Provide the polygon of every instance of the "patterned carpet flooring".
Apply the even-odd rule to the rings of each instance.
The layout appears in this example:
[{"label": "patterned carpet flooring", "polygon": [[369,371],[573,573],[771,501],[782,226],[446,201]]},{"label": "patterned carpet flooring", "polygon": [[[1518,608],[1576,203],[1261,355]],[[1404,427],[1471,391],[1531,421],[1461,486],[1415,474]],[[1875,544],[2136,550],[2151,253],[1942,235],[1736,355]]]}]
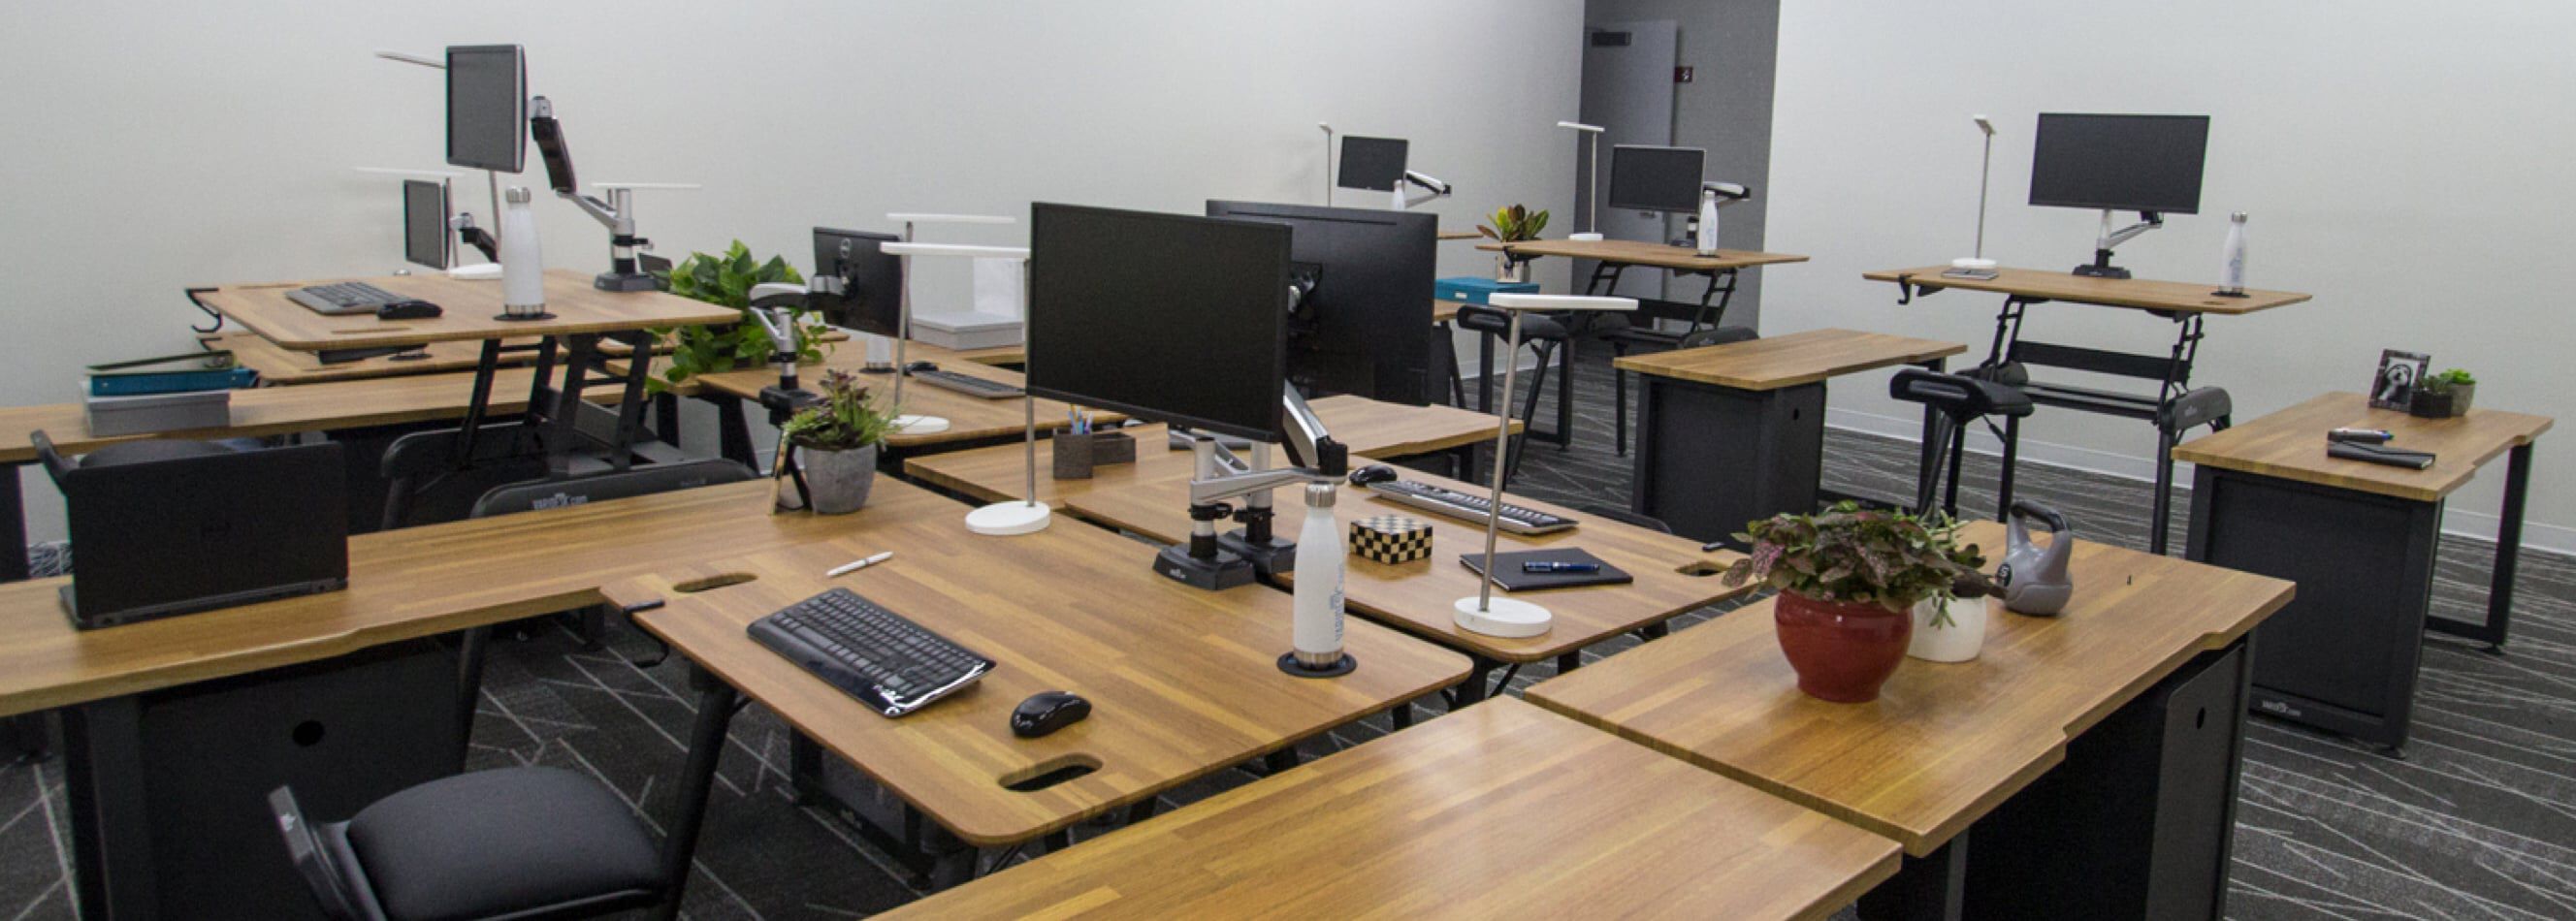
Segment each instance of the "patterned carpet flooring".
[{"label": "patterned carpet flooring", "polygon": [[[2402,761],[2360,745],[2257,718],[2250,730],[2228,916],[2235,919],[2576,918],[2576,559],[2526,553],[2508,656],[2445,639],[2428,640],[2413,743]],[[613,629],[606,649],[586,652],[564,629],[550,624],[496,645],[475,730],[471,767],[552,764],[597,775],[655,820],[669,811],[668,780],[680,767],[692,705],[679,663],[639,664],[659,650],[630,629]],[[755,704],[736,720],[702,840],[685,915],[696,919],[860,917],[918,897],[889,858],[861,840],[840,817],[794,804],[785,782],[786,736],[780,722]],[[58,762],[0,767],[0,919],[71,919],[61,770]],[[1571,451],[1531,444],[1513,490],[1577,506],[1625,504],[1629,467],[1610,450],[1612,413],[1607,358],[1595,353],[1578,363],[1577,438]],[[2139,482],[2024,464],[2023,495],[2059,505],[2088,537],[2143,547],[2147,488]],[[1835,430],[1828,438],[1826,481],[1836,491],[1895,500],[1912,495],[1912,445]],[[2440,558],[2436,610],[2468,615],[2483,609],[2490,544],[2446,538]],[[1310,759],[1387,732],[1380,717],[1340,729],[1301,747]],[[1169,809],[1255,779],[1250,769],[1222,773],[1163,798]],[[1966,510],[1991,512],[1992,461],[1970,458]],[[1551,675],[1537,667],[1515,678],[1513,692]],[[1625,639],[1586,651],[1591,661],[1637,642]],[[1537,418],[1553,420],[1553,385]],[[1097,825],[1077,830],[1076,839],[1115,831]],[[1719,614],[1714,610],[1684,616],[1683,627]],[[2047,438],[2044,415],[2031,437]]]}]

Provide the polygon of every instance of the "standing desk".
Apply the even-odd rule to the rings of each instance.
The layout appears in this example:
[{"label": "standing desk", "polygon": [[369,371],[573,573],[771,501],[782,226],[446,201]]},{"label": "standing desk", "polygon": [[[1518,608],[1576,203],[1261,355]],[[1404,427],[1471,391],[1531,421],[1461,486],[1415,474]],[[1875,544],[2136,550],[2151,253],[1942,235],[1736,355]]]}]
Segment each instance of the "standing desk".
[{"label": "standing desk", "polygon": [[1902,364],[1942,370],[1947,357],[1967,351],[1962,344],[1841,329],[1822,329],[1748,341],[1618,358],[1613,367],[1641,374],[1638,448],[1633,462],[1632,507],[1636,512],[1663,520],[1678,532],[1705,541],[1728,540],[1749,522],[1784,512],[1810,513],[1818,502],[1826,411],[1826,383],[1831,377]]},{"label": "standing desk", "polygon": [[[830,540],[693,566],[660,569],[607,590],[628,607],[658,597],[668,606],[635,614],[635,620],[705,671],[685,788],[703,791],[711,778],[736,690],[770,708],[799,733],[904,801],[901,816],[873,817],[861,796],[834,797],[859,814],[872,839],[935,885],[958,883],[975,870],[977,848],[1006,847],[1064,833],[1073,824],[1129,806],[1150,807],[1155,795],[1456,682],[1468,669],[1463,657],[1366,622],[1349,623],[1343,641],[1359,667],[1347,676],[1316,680],[1287,675],[1274,664],[1291,643],[1291,598],[1259,588],[1212,594],[1175,583],[1151,571],[1154,549],[1100,529],[1068,524],[1006,539],[973,535],[960,523],[960,506],[910,484],[881,479],[867,509],[839,521]],[[835,586],[848,588],[998,662],[978,683],[902,719],[887,719],[746,636],[749,622]],[[1090,718],[1038,739],[1016,739],[1007,728],[1008,714],[1027,695],[1068,689],[1094,702]],[[836,580],[823,577],[828,568],[887,549],[897,552],[891,560]],[[753,581],[691,594],[680,590],[693,580],[752,575]],[[800,790],[814,775],[799,764]]]},{"label": "standing desk", "polygon": [[[1429,522],[1434,532],[1431,558],[1393,566],[1351,556],[1346,562],[1345,597],[1350,610],[1469,654],[1475,668],[1454,693],[1459,704],[1480,700],[1507,683],[1523,664],[1554,659],[1560,673],[1577,667],[1581,648],[1634,630],[1649,638],[1663,635],[1666,622],[1677,615],[1754,591],[1754,587],[1729,588],[1716,575],[1741,556],[1728,551],[1702,552],[1698,543],[1522,497],[1508,497],[1509,502],[1581,520],[1576,529],[1535,537],[1502,533],[1497,552],[1578,546],[1635,577],[1634,584],[1551,590],[1532,594],[1555,615],[1551,632],[1531,638],[1500,638],[1465,631],[1454,624],[1453,602],[1478,594],[1479,577],[1460,562],[1460,556],[1483,551],[1484,527],[1390,502],[1355,488],[1344,488],[1334,509],[1340,528],[1367,517],[1394,514]],[[1074,514],[1165,543],[1185,543],[1189,531],[1187,479],[1168,479],[1088,491],[1064,501]],[[1276,502],[1275,533],[1297,535],[1307,511],[1300,501]],[[1472,493],[1483,490],[1463,482],[1408,470],[1405,478]],[[1487,678],[1497,669],[1508,669],[1490,690]]]},{"label": "standing desk", "polygon": [[[881,469],[900,470],[900,461],[909,456],[1022,440],[1030,416],[1021,398],[987,399],[910,380],[905,383],[905,404],[900,411],[948,418],[951,427],[939,433],[892,434],[880,456]],[[759,470],[747,416],[750,406],[757,406],[760,391],[779,382],[775,369],[763,366],[694,377],[702,396],[719,401],[722,456]],[[1025,386],[1025,377],[1019,372],[978,363],[955,352],[915,343],[907,347],[907,360],[936,362],[943,369],[1015,386]],[[832,351],[820,367],[809,365],[799,369],[799,383],[811,391],[832,369],[858,374],[865,363],[864,349],[849,348]],[[1068,426],[1066,402],[1037,399],[1033,417],[1040,433],[1052,433]],[[859,374],[879,399],[890,399],[895,378],[890,374]],[[1093,416],[1098,424],[1113,424],[1126,417],[1101,411]]]},{"label": "standing desk", "polygon": [[1759,921],[1823,919],[1896,870],[1895,844],[1516,700],[1502,697],[1203,801],[1179,812],[897,909],[889,918],[1267,918],[1276,916],[1442,918],[1671,916]]},{"label": "standing desk", "polygon": [[[2252,703],[2255,711],[2363,739],[2399,753],[2408,737],[2424,629],[2478,640],[2499,652],[2507,637],[2534,440],[2554,425],[2549,417],[2476,409],[2463,418],[2434,420],[2369,407],[2363,393],[2331,393],[2177,447],[2173,457],[2196,465],[2187,553],[2191,559],[2293,580],[2300,586],[2300,599],[2259,631],[2264,651],[2254,670]],[[2491,460],[2509,451],[2504,499],[2485,621],[2474,624],[2430,615],[2430,598],[2445,499]],[[2326,456],[2325,431],[2344,426],[2389,429],[2395,446],[2435,452],[2439,460],[2422,472]]]},{"label": "standing desk", "polygon": [[[1688,322],[1693,330],[1720,326],[1743,269],[1809,261],[1804,255],[1721,249],[1713,256],[1702,256],[1690,248],[1640,241],[1606,239],[1597,241],[1545,240],[1479,244],[1478,250],[1502,253],[1507,259],[1521,264],[1548,256],[1595,260],[1593,271],[1583,286],[1584,294],[1613,294],[1621,277],[1629,267],[1644,267],[1706,277],[1709,281],[1695,304],[1651,298],[1638,298],[1637,318]],[[1480,337],[1480,368],[1493,368],[1493,336]],[[1480,386],[1478,408],[1490,412],[1490,374]]]},{"label": "standing desk", "polygon": [[[1950,288],[2006,294],[1981,371],[2012,363],[2159,381],[2157,393],[2150,395],[2034,382],[2021,386],[2036,404],[2148,420],[2158,431],[2150,530],[2150,551],[2161,554],[2167,549],[2173,475],[2171,449],[2186,431],[2204,424],[2223,430],[2230,424],[2221,390],[2217,416],[2200,419],[2184,399],[2195,393],[2189,381],[2208,316],[2238,316],[2309,301],[2311,294],[2251,289],[2242,298],[2217,296],[2212,285],[2202,283],[2085,277],[2065,273],[2001,267],[1996,278],[1981,280],[1944,276],[1947,265],[1865,272],[1864,279],[1897,284],[1900,304]],[[2174,322],[2178,336],[2165,356],[2112,351],[2024,340],[2021,333],[2027,307],[2053,301],[2135,310]],[[2020,419],[2007,417],[1997,509],[2010,509]]]},{"label": "standing desk", "polygon": [[[1958,665],[1905,661],[1874,703],[1837,705],[1803,695],[1779,647],[1770,600],[1528,690],[1529,700],[1897,841],[1908,855],[1898,876],[1861,902],[1863,918],[2217,918],[2223,905],[2242,722],[2248,633],[2291,600],[2289,582],[2085,541],[2071,563],[2078,587],[2068,611],[2052,619],[1996,612],[1980,659]],[[2002,545],[2001,524],[1970,524],[1963,539],[1993,549]]]}]

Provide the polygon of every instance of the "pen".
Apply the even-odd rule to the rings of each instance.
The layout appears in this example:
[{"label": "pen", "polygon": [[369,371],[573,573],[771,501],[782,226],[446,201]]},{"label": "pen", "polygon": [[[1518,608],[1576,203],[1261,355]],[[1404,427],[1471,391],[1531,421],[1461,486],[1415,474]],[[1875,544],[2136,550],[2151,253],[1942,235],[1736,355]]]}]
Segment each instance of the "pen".
[{"label": "pen", "polygon": [[891,551],[887,551],[837,567],[826,572],[827,578],[833,578],[857,571],[884,561],[890,558],[895,554]]},{"label": "pen", "polygon": [[1543,561],[1524,561],[1522,565],[1522,572],[1534,574],[1557,573],[1588,573],[1599,572],[1600,564],[1579,562]]}]

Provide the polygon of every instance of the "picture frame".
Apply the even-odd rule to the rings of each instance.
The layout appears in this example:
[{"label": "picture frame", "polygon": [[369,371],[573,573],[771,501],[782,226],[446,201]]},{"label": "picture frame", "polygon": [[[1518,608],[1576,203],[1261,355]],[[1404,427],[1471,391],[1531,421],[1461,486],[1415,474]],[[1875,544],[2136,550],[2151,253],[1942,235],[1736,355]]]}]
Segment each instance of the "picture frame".
[{"label": "picture frame", "polygon": [[2429,354],[2384,348],[2369,392],[2369,405],[2374,408],[2408,411],[2416,389],[2429,372]]}]

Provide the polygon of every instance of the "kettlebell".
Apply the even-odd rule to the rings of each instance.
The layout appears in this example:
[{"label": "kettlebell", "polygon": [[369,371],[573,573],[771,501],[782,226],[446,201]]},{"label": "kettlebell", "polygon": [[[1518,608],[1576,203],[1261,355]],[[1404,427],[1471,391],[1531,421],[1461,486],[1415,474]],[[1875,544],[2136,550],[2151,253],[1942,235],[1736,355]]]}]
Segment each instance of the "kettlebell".
[{"label": "kettlebell", "polygon": [[[2054,508],[2029,500],[2015,500],[2008,516],[2007,551],[1993,579],[2009,610],[2026,615],[2053,616],[2063,611],[2073,592],[2070,563],[2075,539],[2065,517]],[[2034,518],[2044,524],[2055,537],[2046,549],[2032,543],[2027,523]]]}]

